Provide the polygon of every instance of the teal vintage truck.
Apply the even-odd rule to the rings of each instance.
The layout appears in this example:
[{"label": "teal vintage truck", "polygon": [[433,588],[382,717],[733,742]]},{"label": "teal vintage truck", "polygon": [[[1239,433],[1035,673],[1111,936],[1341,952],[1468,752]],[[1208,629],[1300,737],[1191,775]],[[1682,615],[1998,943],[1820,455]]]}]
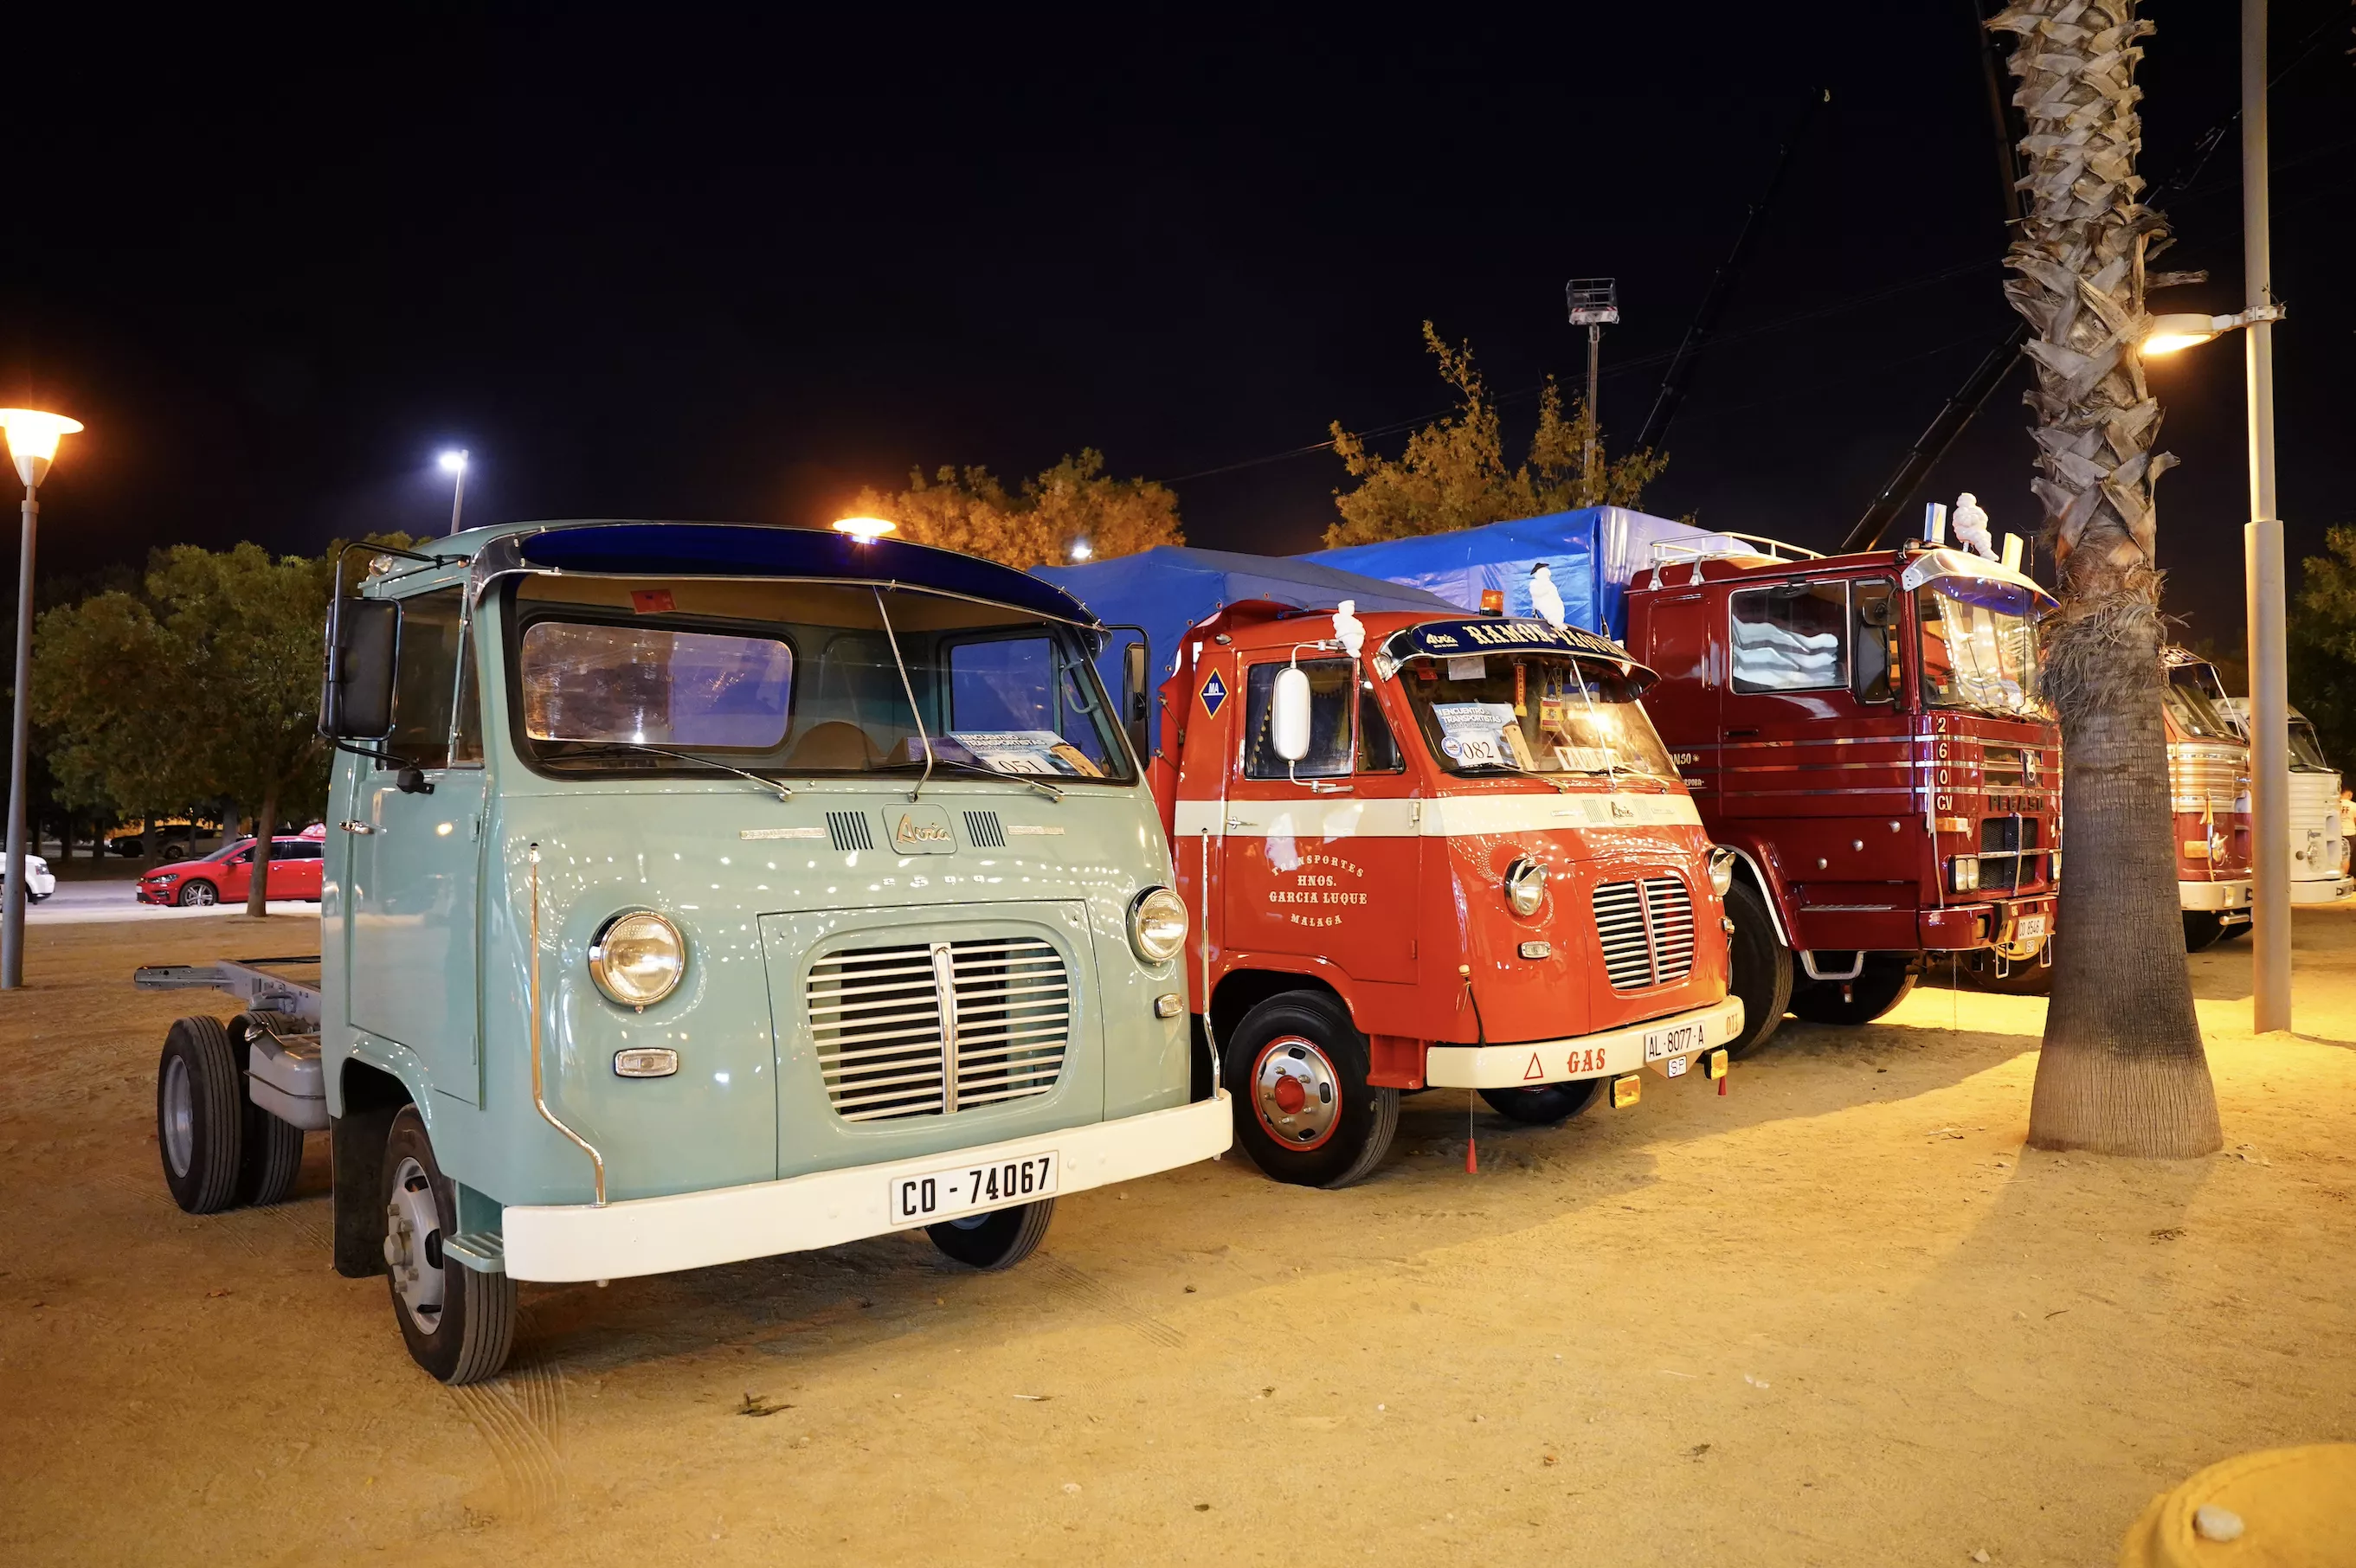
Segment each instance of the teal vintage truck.
[{"label": "teal vintage truck", "polygon": [[511,1348],[519,1281],[588,1281],[693,1268],[922,1227],[948,1256],[981,1269],[1009,1266],[1038,1245],[1057,1196],[1217,1156],[1231,1139],[1224,1092],[1194,1098],[1184,976],[1189,923],[1130,736],[1091,662],[1107,634],[1075,599],[1027,574],[946,550],[793,528],[594,521],[489,528],[373,558],[358,591],[335,598],[321,727],[337,743],[318,957],[142,970],[141,984],[230,989],[246,1009],[174,1024],[158,1067],[158,1136],[166,1183],[192,1213],[282,1199],[294,1186],[306,1129],[330,1132],[335,1266],[349,1277],[389,1275],[395,1317],[418,1364],[454,1384],[495,1374]]}]

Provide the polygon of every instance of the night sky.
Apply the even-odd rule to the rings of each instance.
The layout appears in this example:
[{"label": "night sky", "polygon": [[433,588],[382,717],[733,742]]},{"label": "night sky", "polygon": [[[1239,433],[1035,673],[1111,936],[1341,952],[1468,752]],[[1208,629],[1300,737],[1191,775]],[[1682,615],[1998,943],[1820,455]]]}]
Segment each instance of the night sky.
[{"label": "night sky", "polygon": [[[1327,9],[1284,26],[1185,8],[952,23],[887,6],[819,24],[797,8],[391,8],[298,26],[243,19],[231,8],[110,14],[103,29],[12,30],[10,188],[0,294],[0,395],[87,421],[45,490],[44,574],[89,571],[177,540],[308,549],[364,528],[447,527],[441,447],[470,448],[469,520],[641,515],[822,525],[863,482],[896,486],[913,464],[983,464],[1012,479],[1093,444],[1119,474],[1174,481],[1193,543],[1274,552],[1314,548],[1344,475],[1326,452],[1255,462],[1323,440],[1329,420],[1376,429],[1437,413],[1447,401],[1417,336],[1422,318],[1472,344],[1521,438],[1544,374],[1583,375],[1583,337],[1563,321],[1566,277],[1616,275],[1626,323],[1605,337],[1606,436],[1629,437],[1806,93],[1830,88],[1668,442],[1674,461],[1647,509],[1829,548],[1980,353],[2004,333],[2002,197],[1969,0],[1910,5],[1619,7]],[[2295,558],[2356,513],[2346,393],[2354,92],[2344,3],[2277,0],[2275,61],[2329,29],[2274,95],[2282,498]],[[2154,368],[2179,468],[2161,484],[2162,553],[2189,635],[2240,637],[2243,356],[2230,341]],[[2164,0],[2144,66],[2147,178],[2165,180],[2237,102],[2237,5]],[[2238,144],[2230,137],[2171,210],[2181,238],[2166,265],[2210,267],[2213,283],[2163,297],[2173,309],[2239,307]],[[2000,530],[2035,523],[2018,370],[1924,492],[1977,491]]]}]

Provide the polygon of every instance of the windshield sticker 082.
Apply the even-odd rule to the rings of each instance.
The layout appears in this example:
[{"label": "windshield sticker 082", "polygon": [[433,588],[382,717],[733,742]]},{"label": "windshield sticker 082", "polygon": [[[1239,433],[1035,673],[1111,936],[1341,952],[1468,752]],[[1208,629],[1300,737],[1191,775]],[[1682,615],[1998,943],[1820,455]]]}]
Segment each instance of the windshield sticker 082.
[{"label": "windshield sticker 082", "polygon": [[1433,703],[1431,712],[1443,730],[1440,747],[1448,757],[1462,765],[1520,766],[1507,752],[1505,732],[1513,723],[1513,711],[1510,703]]}]

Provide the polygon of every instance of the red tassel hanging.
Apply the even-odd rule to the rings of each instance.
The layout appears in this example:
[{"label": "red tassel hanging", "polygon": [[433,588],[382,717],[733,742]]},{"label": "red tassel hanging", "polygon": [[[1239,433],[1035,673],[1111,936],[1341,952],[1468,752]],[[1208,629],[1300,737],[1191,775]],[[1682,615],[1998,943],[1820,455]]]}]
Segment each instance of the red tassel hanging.
[{"label": "red tassel hanging", "polygon": [[1724,1097],[1728,1092],[1728,1079],[1727,1075],[1721,1075],[1718,1081],[1718,1094]]},{"label": "red tassel hanging", "polygon": [[1468,1136],[1465,1169],[1468,1174],[1478,1174],[1476,1142]]}]

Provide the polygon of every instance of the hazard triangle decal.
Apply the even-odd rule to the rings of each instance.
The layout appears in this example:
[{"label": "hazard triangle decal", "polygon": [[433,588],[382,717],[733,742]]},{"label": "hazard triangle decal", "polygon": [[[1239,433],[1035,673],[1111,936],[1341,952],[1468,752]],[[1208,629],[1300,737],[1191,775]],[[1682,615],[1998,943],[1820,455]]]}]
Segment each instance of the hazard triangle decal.
[{"label": "hazard triangle decal", "polygon": [[1543,1070],[1538,1056],[1533,1053],[1524,1075],[1524,1081],[1530,1081],[1543,1078]]}]

